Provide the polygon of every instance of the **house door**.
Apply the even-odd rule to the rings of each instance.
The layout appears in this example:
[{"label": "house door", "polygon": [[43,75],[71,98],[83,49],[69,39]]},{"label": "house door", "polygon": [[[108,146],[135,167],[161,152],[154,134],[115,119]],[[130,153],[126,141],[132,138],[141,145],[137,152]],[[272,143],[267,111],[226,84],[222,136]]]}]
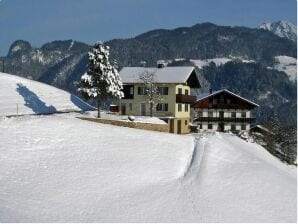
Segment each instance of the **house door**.
[{"label": "house door", "polygon": [[170,124],[170,133],[174,133],[174,119],[171,119],[169,120]]},{"label": "house door", "polygon": [[121,115],[126,115],[126,104],[125,103],[121,103]]},{"label": "house door", "polygon": [[218,126],[218,131],[220,132],[224,132],[224,123],[219,123]]},{"label": "house door", "polygon": [[146,104],[145,103],[141,103],[140,106],[140,115],[142,116],[146,116]]},{"label": "house door", "polygon": [[181,134],[181,120],[178,120],[177,123],[177,133],[180,134]]}]

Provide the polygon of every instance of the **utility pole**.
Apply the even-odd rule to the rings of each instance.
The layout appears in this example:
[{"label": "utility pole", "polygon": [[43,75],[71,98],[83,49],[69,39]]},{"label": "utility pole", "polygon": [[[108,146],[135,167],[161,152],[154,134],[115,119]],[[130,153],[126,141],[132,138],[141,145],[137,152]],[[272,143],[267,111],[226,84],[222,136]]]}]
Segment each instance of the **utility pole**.
[{"label": "utility pole", "polygon": [[4,74],[4,63],[5,63],[4,59],[2,59],[2,71]]}]

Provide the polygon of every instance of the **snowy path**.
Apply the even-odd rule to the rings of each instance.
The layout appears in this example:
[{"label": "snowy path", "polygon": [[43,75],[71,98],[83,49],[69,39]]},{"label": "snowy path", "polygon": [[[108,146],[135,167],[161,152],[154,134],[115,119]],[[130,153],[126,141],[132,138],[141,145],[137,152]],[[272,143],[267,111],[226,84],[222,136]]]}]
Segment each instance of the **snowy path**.
[{"label": "snowy path", "polygon": [[296,218],[296,169],[286,166],[273,157],[261,147],[227,134],[208,135],[198,141],[195,150],[194,137],[146,131],[100,124],[62,116],[25,116],[0,120],[0,222],[7,222],[294,222]]}]

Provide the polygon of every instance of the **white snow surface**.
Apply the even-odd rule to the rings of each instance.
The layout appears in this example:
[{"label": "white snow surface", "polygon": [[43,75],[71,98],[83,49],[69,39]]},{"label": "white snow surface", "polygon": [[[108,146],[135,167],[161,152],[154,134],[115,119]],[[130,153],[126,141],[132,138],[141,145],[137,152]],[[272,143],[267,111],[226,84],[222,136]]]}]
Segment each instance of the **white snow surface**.
[{"label": "white snow surface", "polygon": [[246,142],[231,134],[210,134],[200,138],[196,145],[193,137],[125,128],[94,123],[60,115],[1,118],[0,124],[0,222],[7,222],[296,222],[296,167],[287,166],[271,155],[260,146]]},{"label": "white snow surface", "polygon": [[46,113],[60,112],[71,111],[79,111],[92,110],[95,109],[77,97],[67,92],[54,87],[49,85],[12,75],[4,73],[0,73],[0,116],[15,115]]},{"label": "white snow surface", "polygon": [[277,56],[275,57],[276,63],[277,64],[273,67],[277,70],[285,72],[288,76],[291,81],[295,82],[297,79],[297,59],[292,57],[286,56]]},{"label": "white snow surface", "polygon": [[256,62],[253,60],[249,60],[238,57],[235,57],[231,56],[231,58],[224,58],[226,57],[220,58],[202,59],[203,60],[197,59],[190,59],[190,61],[194,63],[194,64],[200,68],[201,68],[208,65],[212,62],[213,62],[218,66],[226,64],[228,62],[235,60],[240,60],[244,63],[252,63]]},{"label": "white snow surface", "polygon": [[122,81],[124,83],[143,83],[143,82],[140,78],[140,76],[147,73],[152,74],[154,74],[155,82],[156,83],[185,83],[195,68],[191,66],[174,66],[172,67],[155,68],[151,67],[147,68],[148,67],[125,67],[121,69],[119,73]]}]

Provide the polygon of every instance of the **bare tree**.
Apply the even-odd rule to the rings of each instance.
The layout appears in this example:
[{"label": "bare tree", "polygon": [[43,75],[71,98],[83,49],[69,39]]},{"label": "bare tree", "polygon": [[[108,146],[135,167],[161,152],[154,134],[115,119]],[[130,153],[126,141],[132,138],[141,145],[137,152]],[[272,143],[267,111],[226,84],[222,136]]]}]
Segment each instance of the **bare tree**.
[{"label": "bare tree", "polygon": [[147,97],[150,108],[150,115],[152,118],[153,114],[153,109],[161,100],[161,95],[157,86],[154,72],[151,72],[147,71],[145,72],[139,76],[140,80],[142,80],[143,83],[145,88],[145,94]]}]

